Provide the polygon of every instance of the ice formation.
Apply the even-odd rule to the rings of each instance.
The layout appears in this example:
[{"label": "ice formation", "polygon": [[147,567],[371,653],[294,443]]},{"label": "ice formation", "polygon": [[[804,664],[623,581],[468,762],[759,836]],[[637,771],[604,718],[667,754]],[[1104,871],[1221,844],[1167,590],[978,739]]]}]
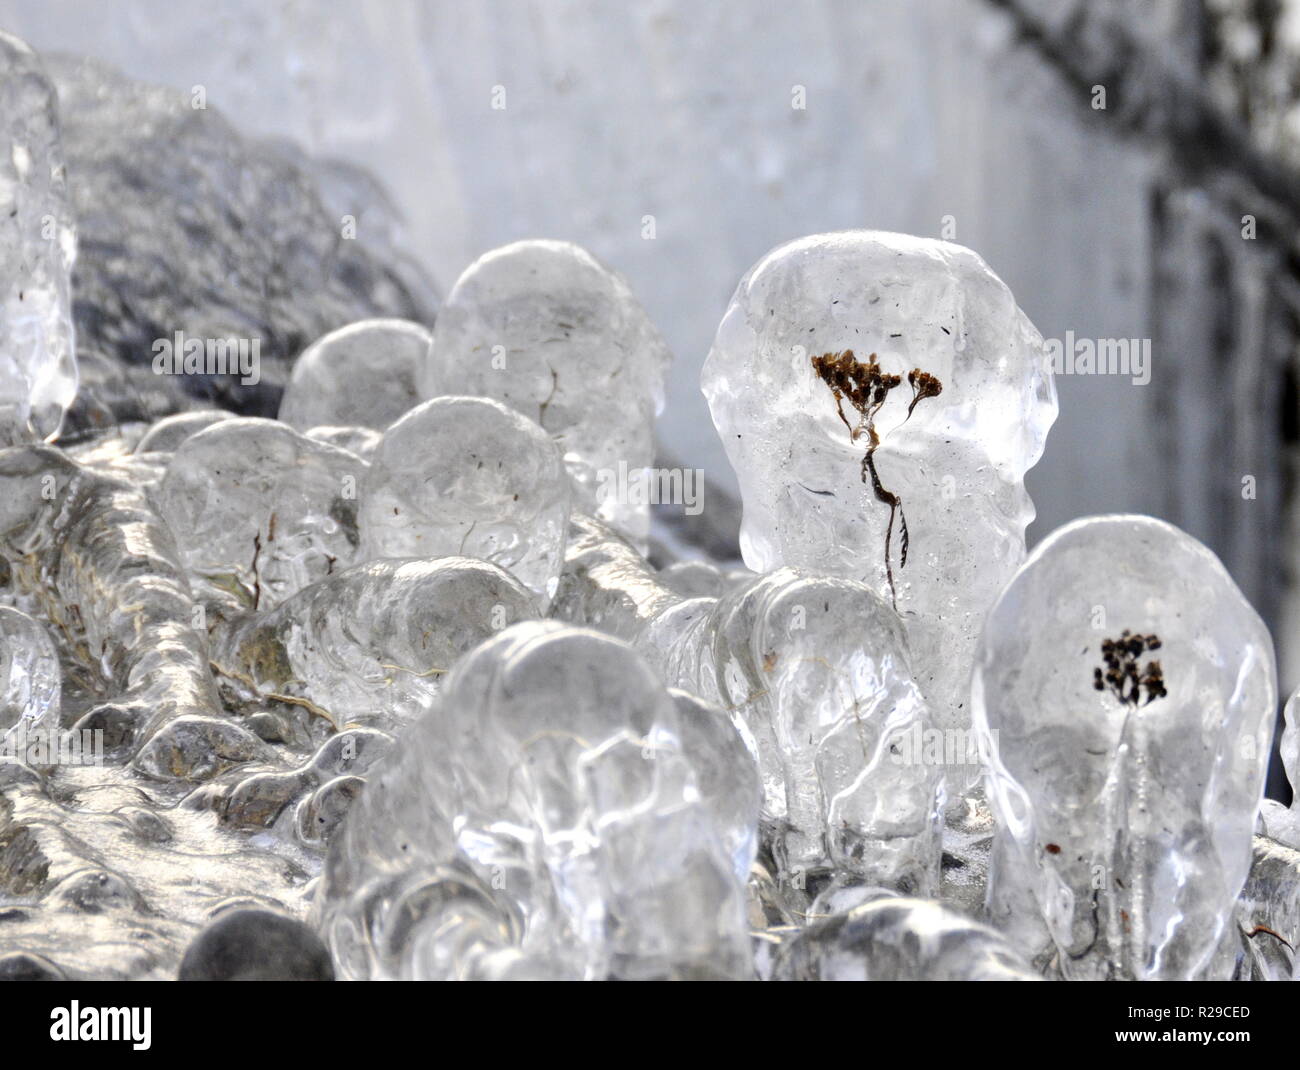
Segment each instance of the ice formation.
[{"label": "ice formation", "polygon": [[648,534],[648,499],[633,492],[641,471],[653,462],[653,420],[663,403],[663,385],[671,355],[624,279],[577,245],[558,241],[522,241],[487,252],[461,275],[440,312],[422,386],[425,398],[448,393],[479,395],[497,399],[539,423],[560,445],[575,488],[575,506],[610,523],[639,544]]},{"label": "ice formation", "polygon": [[260,740],[223,715],[208,664],[206,643],[173,535],[139,488],[80,466],[54,448],[14,447],[0,453],[0,552],[8,562],[11,586],[58,631],[72,656],[91,677],[95,691],[111,696],[83,714],[77,727],[103,731],[107,748],[133,755],[135,768],[157,779],[199,779],[264,753]]},{"label": "ice formation", "polygon": [[1225,932],[1251,864],[1251,839],[1263,789],[1276,707],[1274,654],[1268,631],[1215,556],[1188,535],[1152,517],[1116,515],[1082,519],[1059,529],[1036,548],[990,612],[976,661],[972,690],[975,724],[992,755],[989,790],[998,825],[988,897],[990,916],[1022,946],[1041,956],[1050,937],[1060,970],[1069,979],[1192,979],[1202,976]]},{"label": "ice formation", "polygon": [[756,743],[764,789],[763,834],[783,883],[796,891],[838,869],[907,893],[934,894],[938,886],[940,778],[944,760],[923,744],[933,728],[925,702],[912,680],[901,626],[891,608],[863,583],[787,568],[735,584],[723,598],[681,598],[615,533],[591,518],[576,516],[553,615],[631,640],[664,682],[716,702],[739,717]]},{"label": "ice formation", "polygon": [[214,424],[236,418],[234,414],[224,410],[209,410],[205,409],[179,413],[165,417],[152,425],[135,446],[135,453],[174,453],[186,439]]},{"label": "ice formation", "polygon": [[1283,767],[1292,790],[1292,805],[1288,808],[1276,800],[1266,799],[1262,803],[1261,817],[1268,836],[1293,848],[1300,849],[1300,688],[1289,696],[1284,708],[1283,725],[1279,749]]},{"label": "ice formation", "polygon": [[56,95],[39,59],[24,42],[0,31],[0,110],[7,137],[0,155],[0,446],[55,437],[78,388],[70,297],[70,273],[76,254],[76,238],[67,196]]},{"label": "ice formation", "polygon": [[781,981],[806,980],[833,981],[1032,981],[1041,979],[1013,946],[997,931],[928,900],[895,897],[879,890],[861,905],[827,918],[813,919],[806,928],[788,938],[777,953],[771,979]]},{"label": "ice formation", "polygon": [[25,732],[56,732],[59,728],[61,681],[58,653],[45,626],[20,610],[7,606],[0,606],[0,740],[18,726]]},{"label": "ice formation", "polygon": [[533,596],[505,571],[486,562],[456,557],[435,559],[381,560],[345,569],[311,585],[267,612],[244,617],[220,632],[213,649],[213,660],[221,675],[249,689],[247,699],[278,700],[299,705],[338,728],[354,723],[395,731],[427,709],[445,674],[460,656],[507,626],[538,616]]},{"label": "ice formation", "polygon": [[536,424],[499,403],[478,397],[441,397],[418,406],[389,428],[376,448],[362,489],[359,516],[362,559],[462,555],[478,557],[502,566],[536,594],[544,607],[554,595],[562,562],[569,507],[569,488],[558,448]]},{"label": "ice formation", "polygon": [[[431,331],[430,289],[403,264],[383,191],[366,175],[238,136],[214,111],[76,60],[53,63],[70,177],[64,198],[55,97],[29,49],[0,34],[0,86],[11,149],[0,164],[7,237],[0,249],[0,898],[5,905],[0,978],[182,977],[948,979],[1294,977],[1300,929],[1300,809],[1259,806],[1275,699],[1270,638],[1214,557],[1175,528],[1143,517],[1099,517],[1063,528],[1024,561],[1031,506],[1023,484],[1056,414],[1054,385],[1038,334],[977,255],[946,243],[866,231],[814,236],[775,249],[744,277],[716,335],[703,387],[744,493],[743,570],[713,522],[707,544],[668,523],[650,536],[645,474],[669,353],[624,280],[574,244],[531,240],[488,252],[464,273]],[[10,747],[34,728],[90,733],[102,747],[84,767]],[[203,366],[151,368],[150,355],[181,337],[202,341]],[[247,378],[207,366],[216,343],[261,347]],[[1300,777],[1294,697],[1281,752],[1293,785]],[[989,798],[962,792],[979,750],[989,759]],[[71,315],[83,341],[76,397]],[[86,237],[68,298],[74,231]],[[973,715],[981,748],[962,742]]]},{"label": "ice formation", "polygon": [[926,704],[912,680],[901,626],[889,606],[863,584],[785,567],[753,580],[718,600],[686,600],[655,619],[638,640],[673,682],[713,699],[742,718],[756,742],[763,777],[765,834],[783,880],[800,886],[836,872],[911,894],[932,895],[938,888],[942,758],[936,763],[921,742],[932,729]]},{"label": "ice formation", "polygon": [[1041,339],[1006,287],[973,251],[944,242],[867,230],[804,237],[770,251],[742,279],[723,318],[701,378],[712,416],[740,482],[744,512],[740,543],[746,564],[759,573],[792,564],[862,581],[896,604],[906,623],[917,680],[942,729],[969,725],[965,695],[969,663],[984,615],[1025,555],[1024,530],[1035,514],[1022,479],[1039,457],[1057,409],[1054,384]]},{"label": "ice formation", "polygon": [[[734,853],[751,818],[741,801],[752,792],[753,778],[727,767],[739,752],[725,737],[727,722],[722,716],[705,732],[682,729],[680,706],[625,643],[549,621],[515,625],[469,654],[451,673],[435,707],[401,738],[396,757],[373,777],[332,844],[318,895],[321,928],[345,976],[377,978],[560,977],[586,978],[746,977],[751,969],[743,890]],[[716,797],[732,792],[738,802],[720,807]],[[687,751],[687,740],[701,750],[697,759]]]},{"label": "ice formation", "polygon": [[296,359],[279,408],[278,419],[303,432],[319,426],[360,426],[382,432],[422,401],[416,383],[427,361],[432,336],[428,329],[417,323],[392,318],[360,321],[337,329],[314,342]]},{"label": "ice formation", "polygon": [[243,418],[217,422],[185,439],[173,452],[157,495],[160,510],[174,534],[188,572],[203,600],[227,613],[271,608],[315,581],[353,563],[359,543],[357,516],[359,488],[368,466],[354,455],[302,435],[275,420]]}]

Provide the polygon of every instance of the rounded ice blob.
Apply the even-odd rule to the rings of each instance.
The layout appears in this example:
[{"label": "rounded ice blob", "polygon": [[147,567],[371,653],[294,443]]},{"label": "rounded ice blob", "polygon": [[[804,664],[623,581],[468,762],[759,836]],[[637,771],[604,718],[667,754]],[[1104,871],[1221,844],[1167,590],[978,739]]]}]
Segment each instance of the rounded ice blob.
[{"label": "rounded ice blob", "polygon": [[330,332],[305,349],[295,362],[279,408],[278,419],[303,432],[318,426],[357,426],[382,431],[421,401],[417,379],[426,363],[432,339],[431,331],[416,322],[398,319],[361,320]]},{"label": "rounded ice blob", "polygon": [[558,448],[538,425],[496,401],[477,397],[440,397],[417,407],[388,429],[372,455],[372,464],[362,489],[359,517],[362,559],[456,556],[478,557],[505,568],[547,605],[555,593],[563,558],[570,492]]},{"label": "rounded ice blob", "polygon": [[596,633],[547,621],[518,624],[470,652],[452,671],[434,707],[400,738],[394,755],[373,774],[332,842],[316,899],[322,933],[345,976],[427,978],[492,976],[602,978],[746,977],[753,971],[743,888],[734,851],[748,830],[724,827],[732,820],[748,821],[744,805],[722,805],[716,793],[728,783],[750,794],[753,780],[717,778],[717,765],[737,759],[734,742],[718,743],[725,719],[683,731],[681,706],[626,643]]},{"label": "rounded ice blob", "polygon": [[156,496],[159,509],[172,531],[187,570],[204,598],[232,609],[269,609],[313,582],[353,563],[358,543],[356,512],[359,486],[367,465],[350,453],[309,438],[274,420],[239,418],[215,423],[181,442],[173,454]]},{"label": "rounded ice blob", "polygon": [[640,544],[650,530],[647,498],[636,493],[643,469],[653,462],[653,420],[663,404],[663,383],[672,356],[624,278],[576,244],[530,239],[486,252],[460,276],[440,312],[422,385],[424,396],[452,393],[493,397],[541,425],[559,444],[575,488],[575,507],[610,523]]},{"label": "rounded ice blob", "polygon": [[974,724],[990,757],[988,788],[997,824],[987,904],[993,921],[1037,954],[1054,944],[1066,978],[1194,979],[1206,968],[1229,921],[1251,864],[1251,842],[1262,794],[1276,709],[1275,657],[1269,632],[1215,555],[1180,529],[1146,516],[1112,515],[1082,519],[1054,531],[1030,556],[990,611],[976,660],[972,692]]},{"label": "rounded ice blob", "polygon": [[906,620],[915,672],[940,728],[969,725],[965,697],[970,660],[986,611],[1025,556],[1024,530],[1035,514],[1022,479],[1039,457],[1057,410],[1055,388],[1041,337],[1017,306],[1012,293],[976,254],[960,245],[868,230],[808,236],[773,249],[743,277],[722,320],[701,377],[714,421],[739,480],[743,503],[741,547],[747,566],[761,573],[789,564],[862,581],[896,604]]}]

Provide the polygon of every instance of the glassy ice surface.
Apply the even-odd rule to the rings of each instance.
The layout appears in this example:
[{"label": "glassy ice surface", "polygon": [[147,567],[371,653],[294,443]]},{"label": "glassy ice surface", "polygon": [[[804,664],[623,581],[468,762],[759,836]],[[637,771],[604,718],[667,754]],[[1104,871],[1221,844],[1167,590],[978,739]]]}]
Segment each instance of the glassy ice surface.
[{"label": "glassy ice surface", "polygon": [[184,440],[175,450],[157,495],[160,510],[172,530],[187,569],[203,598],[231,612],[268,609],[315,581],[353,563],[358,546],[357,501],[366,463],[348,452],[305,437],[277,421],[244,418],[219,422]]},{"label": "glassy ice surface", "polygon": [[671,689],[670,693],[677,708],[681,748],[695,770],[697,791],[713,814],[714,824],[733,863],[733,871],[740,882],[747,881],[757,850],[757,834],[762,792],[756,744],[743,719],[684,691]]},{"label": "glassy ice surface", "polygon": [[693,560],[672,563],[659,571],[660,580],[671,588],[683,598],[716,597],[722,594],[728,584],[725,574],[715,565],[706,561]]},{"label": "glassy ice surface", "polygon": [[237,418],[235,414],[224,410],[209,409],[177,413],[156,421],[141,438],[135,448],[135,453],[172,453],[188,438],[214,424]]},{"label": "glassy ice surface", "polygon": [[395,319],[362,320],[334,330],[310,345],[295,361],[279,407],[278,419],[303,432],[322,425],[366,427],[381,432],[422,401],[416,381],[427,361],[433,335],[419,323]]},{"label": "glassy ice surface", "polygon": [[1292,803],[1289,808],[1275,800],[1265,799],[1262,804],[1261,815],[1267,836],[1294,848],[1300,848],[1300,786],[1300,735],[1300,689],[1292,693],[1285,705],[1283,713],[1283,724],[1279,749],[1283,766],[1293,793]]},{"label": "glassy ice surface", "polygon": [[137,770],[158,780],[196,780],[262,755],[263,747],[252,734],[223,715],[208,663],[206,643],[173,535],[142,489],[77,464],[56,449],[23,447],[0,450],[0,551],[9,563],[11,587],[60,631],[72,655],[93,682],[93,691],[109,696],[79,719],[78,728],[104,731],[105,747],[130,759]]},{"label": "glassy ice surface", "polygon": [[640,471],[653,462],[653,421],[661,406],[670,353],[622,276],[573,243],[554,241],[522,241],[487,252],[461,275],[440,311],[422,386],[426,398],[448,393],[480,395],[499,400],[540,424],[559,444],[575,488],[575,507],[598,516],[638,543],[643,543],[649,531],[649,512]]},{"label": "glassy ice surface", "polygon": [[61,680],[57,649],[46,627],[26,614],[12,607],[0,606],[0,741],[12,729],[20,725],[26,730],[57,731],[59,723]]},{"label": "glassy ice surface", "polygon": [[350,723],[395,730],[426,710],[449,669],[462,654],[511,624],[538,616],[533,597],[518,581],[496,566],[469,558],[448,557],[435,560],[376,561],[339,571],[302,590],[268,612],[243,618],[219,637],[213,659],[226,677],[253,689],[251,694],[303,702],[338,728]]},{"label": "glassy ice surface", "polygon": [[324,425],[311,428],[305,432],[307,437],[346,450],[367,461],[371,460],[382,438],[381,433],[367,427],[344,425]]},{"label": "glassy ice surface", "polygon": [[606,524],[590,516],[575,512],[571,518],[565,550],[565,561],[551,615],[574,624],[588,625],[628,641],[635,639],[646,625],[661,613],[681,600],[628,541]]},{"label": "glassy ice surface", "polygon": [[1260,805],[1276,706],[1275,660],[1268,631],[1212,552],[1175,527],[1147,517],[1115,515],[1082,519],[1059,529],[1038,546],[992,609],[978,650],[972,691],[975,725],[993,756],[987,789],[998,823],[988,898],[990,917],[1022,946],[1039,954],[1044,929],[1066,978],[1192,979],[1204,972],[1230,919],[1251,862],[1251,839]]},{"label": "glassy ice surface", "polygon": [[558,448],[536,423],[495,401],[474,397],[441,397],[418,406],[387,430],[376,449],[362,490],[359,517],[363,559],[463,555],[483,558],[508,570],[547,606],[554,595],[563,558],[570,492]]},{"label": "glassy ice surface", "polygon": [[[753,966],[734,851],[745,830],[723,827],[745,808],[720,805],[700,793],[752,789],[729,773],[730,787],[697,761],[720,768],[736,757],[735,743],[709,744],[725,720],[684,736],[678,704],[631,649],[613,638],[552,622],[518,624],[476,649],[453,669],[434,708],[399,739],[395,758],[374,775],[331,846],[317,899],[322,931],[344,975],[364,977],[747,977]],[[687,740],[703,750],[693,759]]]},{"label": "glassy ice surface", "polygon": [[772,980],[872,981],[1033,981],[1041,979],[1013,946],[997,931],[931,901],[867,893],[870,900],[843,913],[811,922],[808,927],[788,938],[777,953]]},{"label": "glassy ice surface", "polygon": [[[961,728],[970,724],[965,698],[969,661],[986,611],[1025,556],[1024,531],[1035,514],[1023,484],[1024,474],[1038,459],[1057,410],[1055,389],[1040,335],[1018,307],[1012,294],[976,253],[951,243],[880,232],[849,231],[805,237],[772,250],[743,277],[721,322],[701,378],[717,430],[739,479],[744,511],[740,542],[746,565],[760,573],[791,564],[859,580],[896,604],[908,628],[917,682],[930,701],[937,726]],[[867,386],[862,407],[819,372],[813,361],[846,352],[887,378]]]},{"label": "glassy ice surface", "polygon": [[67,197],[56,95],[41,62],[23,41],[0,31],[0,120],[5,128],[0,153],[0,446],[55,437],[78,387],[70,297],[70,272],[76,253],[75,231]]},{"label": "glassy ice surface", "polygon": [[936,763],[925,741],[932,728],[926,705],[911,676],[901,625],[890,607],[862,583],[784,567],[717,599],[691,599],[671,607],[647,624],[637,644],[670,683],[713,699],[742,718],[756,742],[764,789],[763,822],[781,880],[801,888],[809,877],[838,872],[908,893],[935,894],[938,884],[942,755]]}]

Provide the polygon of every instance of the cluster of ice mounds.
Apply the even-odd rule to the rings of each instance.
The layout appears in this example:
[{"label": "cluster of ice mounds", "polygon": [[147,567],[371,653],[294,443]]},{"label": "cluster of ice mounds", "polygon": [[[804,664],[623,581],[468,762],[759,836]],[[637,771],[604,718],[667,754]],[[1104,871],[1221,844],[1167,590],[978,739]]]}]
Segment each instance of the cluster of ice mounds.
[{"label": "cluster of ice mounds", "polygon": [[747,977],[752,969],[741,874],[749,869],[757,795],[751,770],[732,761],[738,752],[725,715],[690,704],[688,716],[716,719],[701,730],[684,726],[683,708],[626,645],[606,636],[548,621],[515,625],[467,655],[450,674],[433,712],[420,719],[399,741],[395,755],[372,778],[331,846],[316,899],[321,929],[344,976],[371,978],[564,977],[582,978]]},{"label": "cluster of ice mounds", "polygon": [[[1055,388],[1040,336],[1016,304],[1013,295],[973,251],[949,243],[869,230],[801,237],[768,253],[742,279],[721,323],[701,378],[712,416],[739,480],[743,501],[741,547],[747,566],[761,573],[789,564],[858,580],[895,602],[906,623],[917,680],[941,729],[969,726],[966,692],[970,661],[987,608],[1025,557],[1024,531],[1035,514],[1022,479],[1039,457],[1057,410]],[[814,358],[846,352],[904,381],[882,395],[868,427],[847,397],[838,397],[813,365]],[[905,379],[915,370],[939,380],[941,393],[917,399]],[[898,518],[878,492],[863,463],[874,436],[879,440],[872,457],[881,490],[902,502]],[[903,566],[903,517],[910,535]]]},{"label": "cluster of ice mounds", "polygon": [[[1275,692],[1269,636],[1212,555],[1179,531],[1147,518],[1095,518],[1058,531],[1025,563],[1026,472],[1039,457],[1057,405],[1041,338],[976,254],[945,243],[865,231],[814,236],[774,249],[742,279],[705,366],[704,389],[743,488],[745,572],[726,574],[709,562],[649,565],[645,498],[630,491],[651,453],[669,352],[621,277],[567,242],[525,241],[487,253],[462,275],[432,331],[400,278],[317,224],[333,216],[296,162],[243,143],[218,120],[79,64],[61,68],[93,257],[81,266],[79,312],[97,345],[136,357],[180,326],[190,335],[261,337],[272,363],[301,349],[274,421],[195,410],[150,423],[170,394],[139,389],[97,355],[68,452],[27,445],[0,451],[0,739],[22,726],[103,728],[110,757],[157,781],[201,781],[168,820],[116,816],[160,839],[200,810],[211,824],[325,859],[312,908],[341,975],[380,978],[984,978],[1289,976],[1288,936],[1300,935],[1300,851],[1251,834],[1258,814]],[[0,36],[10,152],[0,167],[0,195],[12,201],[0,265],[1,444],[54,433],[76,385],[67,297],[73,233],[63,198],[54,98],[28,50]],[[988,761],[992,815],[975,795],[941,841],[947,744],[934,756],[932,736],[970,727],[972,714]],[[206,381],[186,387],[266,413],[280,372],[272,366],[267,390]],[[135,891],[105,870],[98,902],[136,903]],[[1294,812],[1266,808],[1265,830],[1294,844]],[[1300,774],[1293,699],[1282,754],[1294,783]],[[973,902],[988,864],[987,925],[951,908]],[[167,159],[143,186],[124,181],[142,157]],[[77,877],[48,903],[90,893]],[[242,220],[266,217],[250,247]],[[971,869],[960,889],[944,870]]]},{"label": "cluster of ice mounds", "polygon": [[0,147],[0,446],[55,437],[78,388],[70,296],[70,273],[76,253],[75,233],[67,197],[56,96],[39,60],[24,42],[0,31],[0,111],[6,132]]},{"label": "cluster of ice mounds", "polygon": [[263,756],[264,748],[250,732],[224,716],[209,667],[205,635],[195,624],[202,618],[193,600],[172,532],[156,513],[142,488],[77,464],[60,451],[49,447],[15,447],[0,452],[0,556],[6,558],[12,590],[54,628],[69,656],[93,682],[93,692],[110,696],[80,717],[77,728],[103,731],[105,745],[111,752],[128,754],[139,771],[159,779],[203,779],[232,765]]},{"label": "cluster of ice mounds", "polygon": [[1023,947],[1039,955],[1054,946],[1060,970],[1069,979],[1193,979],[1204,975],[1232,920],[1236,901],[1251,866],[1251,838],[1260,806],[1276,708],[1275,658],[1268,631],[1214,554],[1185,533],[1151,517],[1115,515],[1082,519],[1059,529],[1039,545],[991,609],[976,661],[972,690],[975,724],[992,755],[988,790],[998,821],[988,896],[989,915]]},{"label": "cluster of ice mounds", "polygon": [[422,382],[424,397],[463,393],[494,398],[537,422],[560,446],[574,486],[576,507],[611,523],[638,544],[644,544],[650,526],[646,501],[624,491],[653,460],[653,421],[663,402],[663,385],[671,354],[624,279],[582,248],[567,242],[534,240],[511,244],[486,253],[460,276],[440,312]]}]

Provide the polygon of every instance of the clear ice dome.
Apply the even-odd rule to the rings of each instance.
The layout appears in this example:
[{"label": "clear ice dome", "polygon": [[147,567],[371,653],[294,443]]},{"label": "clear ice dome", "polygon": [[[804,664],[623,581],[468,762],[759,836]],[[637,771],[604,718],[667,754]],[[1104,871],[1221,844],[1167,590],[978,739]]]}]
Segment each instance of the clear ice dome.
[{"label": "clear ice dome", "polygon": [[[742,279],[723,317],[702,374],[702,387],[740,485],[744,511],[740,537],[745,563],[760,574],[788,564],[859,580],[897,604],[909,634],[917,680],[941,728],[969,725],[966,667],[986,611],[1025,556],[1025,529],[1035,514],[1022,479],[1039,457],[1057,412],[1056,390],[1041,338],[1004,285],[975,252],[937,240],[871,231],[848,231],[801,238],[770,251]],[[816,371],[815,359],[847,351],[864,367],[874,362],[881,376],[899,376],[896,386],[865,383],[867,420]],[[942,391],[928,396],[905,379],[915,370],[938,381]],[[878,492],[863,460],[877,438],[871,457],[880,489],[900,502],[895,510]]]}]

